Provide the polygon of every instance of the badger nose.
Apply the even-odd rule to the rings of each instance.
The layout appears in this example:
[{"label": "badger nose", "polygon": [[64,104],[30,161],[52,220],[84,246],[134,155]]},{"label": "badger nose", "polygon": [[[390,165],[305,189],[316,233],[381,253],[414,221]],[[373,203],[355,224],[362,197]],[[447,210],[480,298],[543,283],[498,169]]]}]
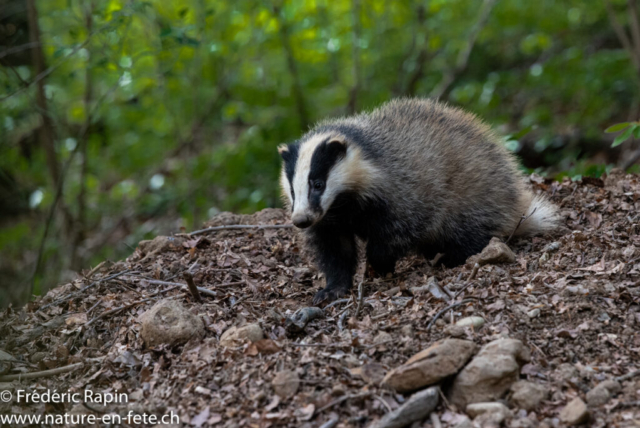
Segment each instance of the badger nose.
[{"label": "badger nose", "polygon": [[312,224],[312,218],[306,215],[302,214],[300,215],[295,215],[292,219],[293,224],[297,227],[302,229],[307,228]]}]

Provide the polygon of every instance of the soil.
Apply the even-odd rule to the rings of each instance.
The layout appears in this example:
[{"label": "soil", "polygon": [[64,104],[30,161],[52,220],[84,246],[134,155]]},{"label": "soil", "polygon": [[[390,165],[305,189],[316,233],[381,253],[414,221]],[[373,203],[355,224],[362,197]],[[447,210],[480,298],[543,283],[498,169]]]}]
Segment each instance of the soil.
[{"label": "soil", "polygon": [[[508,243],[518,259],[512,264],[484,265],[471,280],[472,265],[450,269],[434,266],[419,256],[401,259],[393,276],[373,278],[362,262],[354,284],[362,283],[362,300],[356,285],[349,299],[324,309],[324,317],[313,319],[301,330],[287,328],[287,317],[307,306],[324,281],[305,256],[300,239],[293,228],[261,228],[221,229],[195,235],[177,235],[142,244],[127,260],[103,264],[18,310],[9,308],[0,313],[0,347],[16,359],[0,366],[0,375],[37,372],[77,364],[75,370],[53,376],[0,384],[0,389],[38,391],[81,392],[87,390],[126,393],[128,403],[0,403],[0,415],[82,413],[127,415],[131,411],[160,415],[174,412],[185,425],[225,427],[366,427],[406,401],[411,394],[399,394],[378,385],[385,373],[440,339],[455,335],[482,345],[501,336],[519,339],[531,350],[531,362],[522,367],[520,378],[541,385],[548,393],[537,409],[527,412],[506,401],[515,414],[510,426],[563,426],[558,415],[577,396],[587,402],[586,393],[603,381],[619,378],[623,389],[602,406],[589,406],[589,426],[640,427],[640,178],[615,171],[603,179],[584,178],[580,181],[549,182],[537,176],[529,177],[533,190],[546,193],[561,208],[566,228],[559,235],[512,240]],[[140,316],[161,299],[175,299],[203,320],[206,334],[179,345],[146,347],[140,335]],[[287,224],[289,219],[283,210],[267,209],[252,215],[219,214],[204,226]],[[264,339],[223,348],[218,341],[227,329],[257,323],[262,328]],[[445,313],[428,329],[436,314],[451,304],[429,292],[412,295],[411,288],[425,285],[431,276],[458,301],[468,301]],[[441,399],[435,411],[441,426],[454,426],[464,419],[464,411]],[[191,272],[196,286],[213,291],[202,295],[200,304],[189,292],[182,273]],[[483,317],[485,324],[452,329],[450,324],[469,316]],[[413,427],[431,427],[439,424],[428,417]]]}]

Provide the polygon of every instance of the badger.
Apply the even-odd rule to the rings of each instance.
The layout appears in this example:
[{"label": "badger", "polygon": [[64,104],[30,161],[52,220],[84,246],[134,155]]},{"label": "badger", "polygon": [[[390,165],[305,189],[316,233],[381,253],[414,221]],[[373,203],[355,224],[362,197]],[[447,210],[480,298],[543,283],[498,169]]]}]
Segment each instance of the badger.
[{"label": "badger", "polygon": [[[552,232],[559,224],[558,208],[541,196],[535,196],[526,186],[512,154],[501,145],[499,137],[483,122],[474,115],[432,99],[395,99],[370,112],[321,122],[297,141],[277,147],[283,161],[280,183],[293,225],[302,230],[305,242],[326,280],[326,287],[314,295],[314,305],[349,293],[358,262],[357,239],[366,244],[366,261],[376,273],[383,276],[394,271],[397,260],[410,253],[421,254],[431,260],[437,253],[444,254],[440,260],[447,268],[461,265],[469,256],[479,253],[494,236],[505,237],[514,232],[522,236]],[[529,217],[520,224],[524,215]]]}]

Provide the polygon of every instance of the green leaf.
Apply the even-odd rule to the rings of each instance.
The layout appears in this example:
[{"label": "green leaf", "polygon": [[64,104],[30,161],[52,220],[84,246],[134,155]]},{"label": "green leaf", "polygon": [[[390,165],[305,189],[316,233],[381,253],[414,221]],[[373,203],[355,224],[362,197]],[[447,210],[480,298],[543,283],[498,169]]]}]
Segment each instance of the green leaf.
[{"label": "green leaf", "polygon": [[626,130],[616,137],[611,147],[615,147],[621,144],[630,137],[635,128],[635,126],[631,126],[633,127],[628,127]]},{"label": "green leaf", "polygon": [[635,128],[633,134],[635,138],[640,139],[640,126],[638,125],[637,125],[633,128]]},{"label": "green leaf", "polygon": [[622,122],[624,123],[619,123],[611,126],[606,129],[605,128],[605,133],[613,133],[618,132],[628,127],[631,124],[628,122]]}]

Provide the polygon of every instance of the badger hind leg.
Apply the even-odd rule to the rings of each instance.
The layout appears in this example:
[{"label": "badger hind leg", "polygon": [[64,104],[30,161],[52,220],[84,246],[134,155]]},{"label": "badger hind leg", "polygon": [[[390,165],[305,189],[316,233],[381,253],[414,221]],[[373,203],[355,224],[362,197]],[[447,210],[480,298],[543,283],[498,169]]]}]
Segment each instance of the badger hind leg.
[{"label": "badger hind leg", "polygon": [[367,242],[366,251],[366,255],[367,261],[373,270],[379,275],[383,277],[389,273],[393,273],[395,270],[395,266],[398,259],[403,255],[401,251],[377,241],[371,240]]},{"label": "badger hind leg", "polygon": [[336,231],[329,228],[316,228],[308,233],[308,244],[315,254],[316,261],[326,280],[326,287],[318,292],[313,299],[313,304],[316,305],[324,301],[331,301],[349,293],[357,265],[357,249],[354,233]]}]

